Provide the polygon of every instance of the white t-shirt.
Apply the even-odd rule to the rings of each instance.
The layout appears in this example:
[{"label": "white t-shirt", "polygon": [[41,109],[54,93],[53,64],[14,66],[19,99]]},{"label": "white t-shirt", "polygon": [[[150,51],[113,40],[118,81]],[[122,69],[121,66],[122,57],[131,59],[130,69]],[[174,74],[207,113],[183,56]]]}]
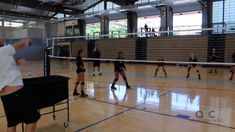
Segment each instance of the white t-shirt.
[{"label": "white t-shirt", "polygon": [[0,48],[0,91],[6,86],[23,86],[22,76],[21,75],[19,67],[17,65],[13,56],[16,52],[14,48],[10,45],[6,45],[6,46]]}]

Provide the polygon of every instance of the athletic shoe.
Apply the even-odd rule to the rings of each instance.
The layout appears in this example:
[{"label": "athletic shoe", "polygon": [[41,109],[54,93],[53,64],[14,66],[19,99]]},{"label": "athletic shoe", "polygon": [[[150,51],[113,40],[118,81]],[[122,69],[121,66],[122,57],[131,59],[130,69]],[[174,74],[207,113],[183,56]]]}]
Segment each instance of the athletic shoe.
[{"label": "athletic shoe", "polygon": [[85,93],[83,90],[81,93],[81,96],[80,97],[84,98],[89,96],[86,94]]},{"label": "athletic shoe", "polygon": [[231,76],[229,80],[232,81],[233,79]]},{"label": "athletic shoe", "polygon": [[113,90],[117,90],[117,89],[115,86],[111,86],[112,91]]},{"label": "athletic shoe", "polygon": [[126,87],[127,89],[131,89],[131,88],[128,84]]},{"label": "athletic shoe", "polygon": [[73,96],[79,96],[80,94],[76,91],[74,91],[73,94]]}]

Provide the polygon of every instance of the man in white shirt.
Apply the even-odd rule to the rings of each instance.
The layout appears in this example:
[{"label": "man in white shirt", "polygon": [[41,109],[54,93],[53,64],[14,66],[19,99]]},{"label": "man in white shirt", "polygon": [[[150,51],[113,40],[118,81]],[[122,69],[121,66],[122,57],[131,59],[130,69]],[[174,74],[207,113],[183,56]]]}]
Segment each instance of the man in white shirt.
[{"label": "man in white shirt", "polygon": [[19,123],[23,123],[22,122],[26,124],[26,132],[35,132],[36,128],[37,121],[39,120],[40,116],[40,115],[30,95],[23,87],[23,83],[19,67],[20,61],[16,63],[16,62],[13,56],[16,52],[21,50],[31,44],[30,40],[26,39],[22,39],[21,41],[12,45],[8,45],[1,47],[0,48],[0,92],[2,103],[3,101],[4,110],[6,114],[8,129],[7,127],[7,132],[16,132],[16,127]]}]

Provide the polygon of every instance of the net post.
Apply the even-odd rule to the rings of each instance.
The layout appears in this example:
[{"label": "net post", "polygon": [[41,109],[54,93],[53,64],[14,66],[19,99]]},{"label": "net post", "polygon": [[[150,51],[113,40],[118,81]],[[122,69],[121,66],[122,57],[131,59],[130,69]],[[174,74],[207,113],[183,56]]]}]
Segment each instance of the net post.
[{"label": "net post", "polygon": [[50,62],[49,51],[51,51],[47,48],[45,48],[44,51],[44,76],[46,77],[50,76]]},{"label": "net post", "polygon": [[55,39],[53,37],[52,42],[52,56],[54,56],[54,49],[55,43]]}]

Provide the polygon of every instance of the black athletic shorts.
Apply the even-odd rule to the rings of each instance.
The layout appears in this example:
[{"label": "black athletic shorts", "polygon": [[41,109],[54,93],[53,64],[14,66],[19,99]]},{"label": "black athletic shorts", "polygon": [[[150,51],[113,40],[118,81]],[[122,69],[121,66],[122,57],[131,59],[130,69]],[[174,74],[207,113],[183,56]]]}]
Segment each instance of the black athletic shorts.
[{"label": "black athletic shorts", "polygon": [[93,66],[95,67],[99,67],[100,66],[100,62],[101,61],[98,60],[94,61]]},{"label": "black athletic shorts", "polygon": [[116,68],[115,67],[114,72],[123,72],[124,70],[124,68]]},{"label": "black athletic shorts", "polygon": [[31,97],[30,93],[28,92],[23,88],[11,94],[2,96],[1,99],[3,103],[3,105],[7,120],[7,126],[10,127],[16,126],[17,124],[22,123],[29,124],[37,122],[40,118],[40,113],[39,113],[34,101],[33,100]]},{"label": "black athletic shorts", "polygon": [[164,63],[159,63],[157,64],[159,67],[164,66]]},{"label": "black athletic shorts", "polygon": [[86,70],[87,69],[77,68],[76,73],[78,74],[82,72],[85,72]]},{"label": "black athletic shorts", "polygon": [[191,64],[187,66],[195,68],[197,65],[198,64]]}]

